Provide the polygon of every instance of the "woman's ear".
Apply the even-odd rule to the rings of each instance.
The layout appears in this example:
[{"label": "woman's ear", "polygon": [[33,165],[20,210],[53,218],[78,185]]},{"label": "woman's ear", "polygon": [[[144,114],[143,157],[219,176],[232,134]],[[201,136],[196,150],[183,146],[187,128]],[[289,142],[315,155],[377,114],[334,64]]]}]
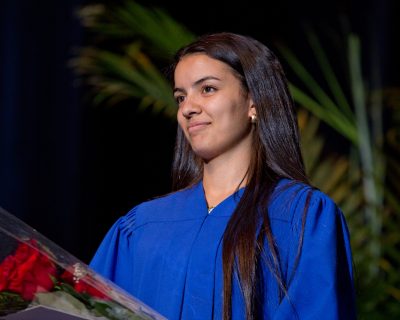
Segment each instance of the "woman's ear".
[{"label": "woman's ear", "polygon": [[252,99],[250,97],[249,102],[249,109],[248,114],[250,118],[251,118],[257,115],[256,109],[254,103]]}]

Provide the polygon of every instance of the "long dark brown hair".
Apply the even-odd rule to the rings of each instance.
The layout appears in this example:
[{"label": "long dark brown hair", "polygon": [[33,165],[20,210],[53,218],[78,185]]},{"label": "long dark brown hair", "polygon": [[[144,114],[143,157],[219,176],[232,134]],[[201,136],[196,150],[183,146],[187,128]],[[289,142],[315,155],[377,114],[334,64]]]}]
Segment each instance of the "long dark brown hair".
[{"label": "long dark brown hair", "polygon": [[[243,88],[252,98],[256,109],[257,121],[254,132],[254,146],[247,178],[247,186],[224,232],[223,245],[223,271],[224,275],[223,304],[223,318],[227,320],[231,318],[232,283],[234,273],[238,276],[245,303],[247,320],[258,318],[260,311],[259,294],[261,270],[260,266],[264,261],[273,273],[282,291],[286,293],[286,284],[281,277],[279,269],[279,254],[273,240],[267,207],[270,197],[280,178],[287,178],[309,184],[305,171],[300,149],[298,128],[293,100],[289,92],[287,80],[282,67],[275,54],[263,44],[251,37],[225,32],[204,35],[178,51],[169,70],[170,80],[174,82],[173,76],[176,66],[184,56],[196,53],[203,53],[212,58],[223,62],[230,66],[240,81]],[[172,173],[174,190],[185,188],[201,180],[203,171],[202,161],[194,154],[180,127],[178,126]],[[263,244],[266,238],[271,259],[265,259]]]}]

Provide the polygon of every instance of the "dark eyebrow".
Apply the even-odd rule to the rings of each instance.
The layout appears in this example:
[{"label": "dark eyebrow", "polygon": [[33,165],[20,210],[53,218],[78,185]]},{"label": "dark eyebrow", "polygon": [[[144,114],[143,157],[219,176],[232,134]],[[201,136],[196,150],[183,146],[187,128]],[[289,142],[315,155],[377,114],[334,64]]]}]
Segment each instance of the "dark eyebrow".
[{"label": "dark eyebrow", "polygon": [[[221,79],[217,77],[213,76],[207,76],[195,81],[192,85],[192,87],[195,87],[199,85],[205,81],[210,80],[216,80],[220,81]],[[176,87],[175,89],[174,87],[173,93],[178,92],[185,92],[185,90],[181,88]]]}]

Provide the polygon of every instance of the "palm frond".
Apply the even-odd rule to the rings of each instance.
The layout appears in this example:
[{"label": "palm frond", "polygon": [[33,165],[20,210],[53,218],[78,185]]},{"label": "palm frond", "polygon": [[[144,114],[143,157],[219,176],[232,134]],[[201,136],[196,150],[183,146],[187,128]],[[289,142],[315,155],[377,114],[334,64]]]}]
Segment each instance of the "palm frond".
[{"label": "palm frond", "polygon": [[[384,319],[400,314],[399,294],[395,288],[400,287],[400,278],[394,271],[400,267],[400,257],[399,253],[400,243],[398,229],[400,222],[400,162],[394,154],[400,154],[400,114],[395,107],[391,115],[390,127],[384,131],[382,114],[385,100],[397,101],[393,94],[397,90],[390,90],[391,94],[388,99],[388,90],[377,90],[370,92],[366,89],[361,68],[361,57],[360,40],[356,34],[348,34],[347,39],[348,73],[350,77],[348,90],[343,90],[316,35],[309,30],[308,38],[311,48],[321,70],[329,91],[324,91],[307,69],[287,47],[279,45],[282,54],[300,81],[300,84],[290,83],[290,89],[296,102],[315,116],[326,123],[351,142],[350,152],[344,151],[342,156],[320,160],[305,159],[313,182],[334,199],[345,214],[352,237],[351,240],[354,260],[359,277],[357,282],[359,311],[361,316],[374,314],[375,319]],[[305,144],[303,153],[313,157],[321,153],[321,141],[316,138],[315,147]],[[304,143],[304,138],[314,134],[302,131],[301,135]],[[380,298],[371,294],[372,287]],[[351,99],[347,99],[344,92],[351,94]]]},{"label": "palm frond", "polygon": [[[94,96],[93,100],[96,105],[102,104],[115,105],[126,99],[135,99],[139,101],[136,106],[139,110],[150,109],[155,114],[162,114],[171,120],[175,120],[176,110],[176,104],[173,98],[171,88],[165,76],[160,70],[160,65],[165,65],[177,49],[192,40],[195,36],[182,25],[177,22],[161,9],[153,8],[147,8],[133,1],[126,1],[120,6],[109,6],[94,4],[82,7],[77,12],[82,22],[98,39],[96,45],[81,48],[75,57],[70,61],[70,65],[83,80],[93,88]],[[113,39],[115,47],[111,51],[104,43]]]}]

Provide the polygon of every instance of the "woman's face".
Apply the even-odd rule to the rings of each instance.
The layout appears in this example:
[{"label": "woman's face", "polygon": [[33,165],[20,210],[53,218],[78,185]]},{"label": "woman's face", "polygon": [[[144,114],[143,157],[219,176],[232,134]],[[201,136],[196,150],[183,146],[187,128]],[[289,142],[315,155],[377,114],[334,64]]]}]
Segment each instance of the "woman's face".
[{"label": "woman's face", "polygon": [[226,64],[218,60],[211,58],[204,54],[198,53],[184,56],[176,66],[174,77],[175,84],[174,95],[179,107],[177,115],[178,122],[195,153],[204,160],[208,161],[222,155],[233,156],[238,153],[245,152],[250,152],[252,142],[251,133],[252,127],[250,118],[255,112],[252,100],[242,87],[239,79],[234,75],[234,71]]}]

